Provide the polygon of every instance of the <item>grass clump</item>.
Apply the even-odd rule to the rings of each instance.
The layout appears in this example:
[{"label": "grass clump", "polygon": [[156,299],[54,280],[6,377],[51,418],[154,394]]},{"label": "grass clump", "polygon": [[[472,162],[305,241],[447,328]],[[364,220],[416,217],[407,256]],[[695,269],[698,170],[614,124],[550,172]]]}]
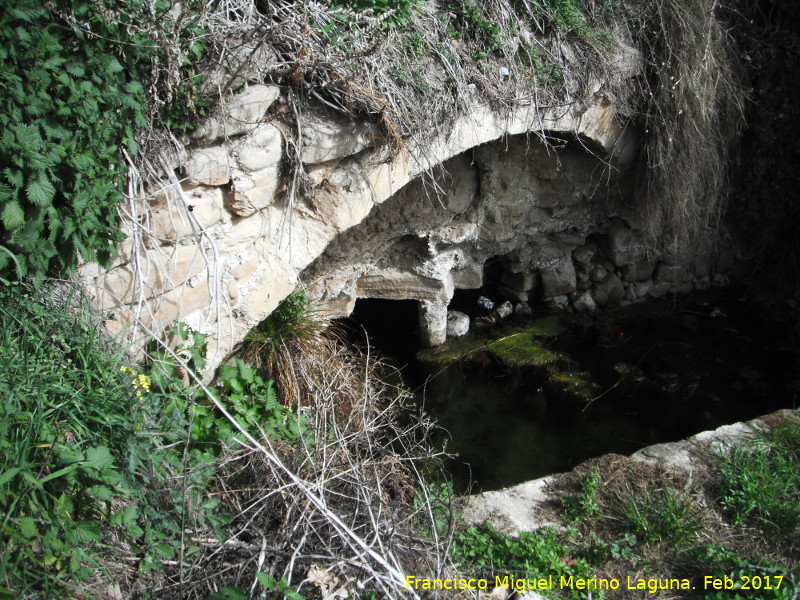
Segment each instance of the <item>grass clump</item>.
[{"label": "grass clump", "polygon": [[693,498],[669,487],[648,487],[639,494],[629,496],[622,509],[624,526],[632,531],[639,538],[650,542],[663,541],[671,542],[676,548],[690,547],[704,526]]},{"label": "grass clump", "polygon": [[317,316],[309,299],[302,290],[297,290],[284,299],[269,316],[249,331],[235,352],[244,362],[258,370],[265,378],[273,381],[279,398],[285,403],[290,405],[296,401],[300,394],[297,372],[294,365],[295,358],[303,354],[312,354],[323,342],[323,334],[329,324]]},{"label": "grass clump", "polygon": [[796,425],[784,424],[768,432],[757,433],[746,444],[734,448],[730,456],[723,458],[721,462],[722,484],[720,491],[720,502],[730,513],[736,524],[752,524],[768,533],[793,534],[800,526],[800,431]]}]

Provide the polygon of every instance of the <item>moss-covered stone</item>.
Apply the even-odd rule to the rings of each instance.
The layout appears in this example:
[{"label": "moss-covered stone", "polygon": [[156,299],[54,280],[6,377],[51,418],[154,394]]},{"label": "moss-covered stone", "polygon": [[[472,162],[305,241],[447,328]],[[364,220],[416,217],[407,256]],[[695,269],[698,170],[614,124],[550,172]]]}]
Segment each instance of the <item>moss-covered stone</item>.
[{"label": "moss-covered stone", "polygon": [[585,404],[592,401],[600,392],[600,387],[596,382],[592,381],[591,376],[588,372],[582,371],[564,371],[555,369],[551,371],[546,387],[549,388],[551,393],[576,401],[580,404]]},{"label": "moss-covered stone", "polygon": [[503,337],[488,344],[487,349],[493,355],[508,366],[515,367],[533,366],[538,367],[554,363],[560,358],[558,354],[543,347],[535,341],[530,327],[520,332]]},{"label": "moss-covered stone", "polygon": [[523,329],[509,323],[504,323],[495,328],[487,329],[475,328],[463,337],[449,340],[439,347],[418,351],[417,358],[420,362],[432,364],[448,364],[464,359],[472,359],[480,352],[487,352],[507,366],[514,367],[532,366],[537,367],[555,363],[561,356],[545,348],[535,338],[552,338],[565,331],[557,315],[533,319]]},{"label": "moss-covered stone", "polygon": [[450,364],[457,361],[470,358],[480,351],[486,351],[491,338],[485,330],[472,330],[467,335],[457,338],[449,339],[443,344],[434,348],[420,350],[417,354],[417,358],[421,363],[436,364]]},{"label": "moss-covered stone", "polygon": [[565,327],[562,323],[559,315],[551,315],[533,319],[529,326],[524,329],[532,334],[530,335],[541,337],[554,337],[561,334],[565,331]]}]

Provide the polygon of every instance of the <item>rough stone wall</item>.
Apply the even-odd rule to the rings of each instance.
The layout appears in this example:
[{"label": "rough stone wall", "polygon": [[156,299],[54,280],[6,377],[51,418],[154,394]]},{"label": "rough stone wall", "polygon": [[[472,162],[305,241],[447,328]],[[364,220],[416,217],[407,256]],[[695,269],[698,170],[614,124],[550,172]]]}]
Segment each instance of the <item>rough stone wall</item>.
[{"label": "rough stone wall", "polygon": [[352,311],[356,298],[419,299],[422,343],[437,345],[446,338],[447,308],[455,289],[476,289],[484,286],[484,263],[499,257],[503,266],[496,303],[507,299],[519,305],[534,303],[581,311],[723,285],[736,257],[732,245],[718,232],[709,235],[699,247],[678,257],[659,252],[637,221],[635,186],[638,150],[637,136],[631,132],[618,138],[610,156],[580,137],[564,136],[547,144],[535,136],[522,135],[484,144],[444,162],[432,180],[416,180],[373,211],[364,221],[339,235],[303,274],[303,281],[316,282],[315,293],[331,315],[346,315]]},{"label": "rough stone wall", "polygon": [[[316,106],[296,114],[280,87],[258,84],[230,97],[196,133],[176,165],[163,165],[162,181],[149,185],[144,195],[133,193],[123,211],[123,230],[128,236],[115,263],[106,271],[93,264],[83,265],[79,274],[113,331],[126,330],[134,343],[143,326],[156,335],[177,319],[208,335],[212,371],[253,326],[262,320],[297,286],[302,272],[333,314],[347,314],[357,296],[419,299],[429,345],[442,341],[448,301],[456,288],[480,288],[485,258],[502,254],[507,265],[503,285],[519,302],[540,295],[574,305],[611,302],[685,289],[698,273],[700,278],[725,271],[700,258],[701,269],[685,269],[685,260],[655,256],[640,239],[632,216],[630,174],[637,151],[635,138],[603,94],[612,81],[594,81],[585,96],[567,105],[547,109],[528,104],[498,111],[481,102],[477,92],[464,113],[452,123],[391,150],[371,124],[354,122]],[[616,79],[633,76],[640,68],[638,57],[627,49],[606,75]],[[545,133],[568,140],[561,151],[543,145],[536,137]]]}]

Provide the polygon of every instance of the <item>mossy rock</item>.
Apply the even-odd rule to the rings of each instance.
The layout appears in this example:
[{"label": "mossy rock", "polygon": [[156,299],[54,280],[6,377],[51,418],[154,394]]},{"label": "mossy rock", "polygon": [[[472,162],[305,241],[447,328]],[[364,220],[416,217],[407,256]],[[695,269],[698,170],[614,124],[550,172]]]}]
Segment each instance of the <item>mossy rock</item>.
[{"label": "mossy rock", "polygon": [[535,318],[523,328],[515,327],[509,323],[503,323],[495,328],[488,329],[474,328],[465,336],[448,340],[439,347],[421,350],[417,354],[417,358],[421,363],[438,364],[450,364],[457,361],[470,358],[477,353],[482,351],[491,353],[494,357],[510,367],[541,366],[556,362],[561,356],[537,344],[534,338],[550,338],[561,334],[565,328],[561,324],[557,315]]},{"label": "mossy rock", "polygon": [[537,337],[554,337],[564,332],[566,327],[562,324],[560,315],[551,315],[533,319],[532,321],[524,330]]},{"label": "mossy rock", "polygon": [[463,337],[448,339],[445,343],[438,347],[420,350],[417,354],[417,360],[422,363],[435,364],[451,364],[460,360],[467,358],[482,350],[487,350],[487,346],[491,342],[491,338],[487,335],[486,330],[473,330]]},{"label": "mossy rock", "polygon": [[549,387],[553,393],[563,395],[578,401],[579,404],[584,404],[593,400],[600,392],[600,387],[596,382],[592,381],[591,376],[588,372],[582,371],[565,371],[553,369],[550,373],[546,387]]},{"label": "mossy rock", "polygon": [[543,347],[534,340],[530,327],[522,331],[488,343],[487,350],[506,365],[512,367],[519,367],[530,366],[539,367],[555,363],[561,356]]}]

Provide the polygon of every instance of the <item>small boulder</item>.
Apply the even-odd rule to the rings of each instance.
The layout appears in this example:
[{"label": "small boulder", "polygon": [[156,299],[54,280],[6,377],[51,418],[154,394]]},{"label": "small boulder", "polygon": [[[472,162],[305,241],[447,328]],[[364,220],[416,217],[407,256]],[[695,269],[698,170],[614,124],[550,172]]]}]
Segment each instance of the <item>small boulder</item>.
[{"label": "small boulder", "polygon": [[577,294],[572,303],[573,307],[576,312],[592,312],[597,309],[597,305],[591,294],[587,291],[582,292],[584,293]]},{"label": "small boulder", "polygon": [[625,289],[620,279],[614,273],[609,273],[607,277],[598,283],[596,285],[592,295],[597,304],[603,306],[617,304],[625,297]]},{"label": "small boulder", "polygon": [[496,310],[498,315],[502,320],[510,316],[514,313],[514,307],[510,301],[506,301],[498,306]]},{"label": "small boulder", "polygon": [[470,323],[469,317],[465,313],[458,311],[452,310],[447,312],[447,321],[446,334],[448,338],[454,338],[463,336],[469,331]]}]

